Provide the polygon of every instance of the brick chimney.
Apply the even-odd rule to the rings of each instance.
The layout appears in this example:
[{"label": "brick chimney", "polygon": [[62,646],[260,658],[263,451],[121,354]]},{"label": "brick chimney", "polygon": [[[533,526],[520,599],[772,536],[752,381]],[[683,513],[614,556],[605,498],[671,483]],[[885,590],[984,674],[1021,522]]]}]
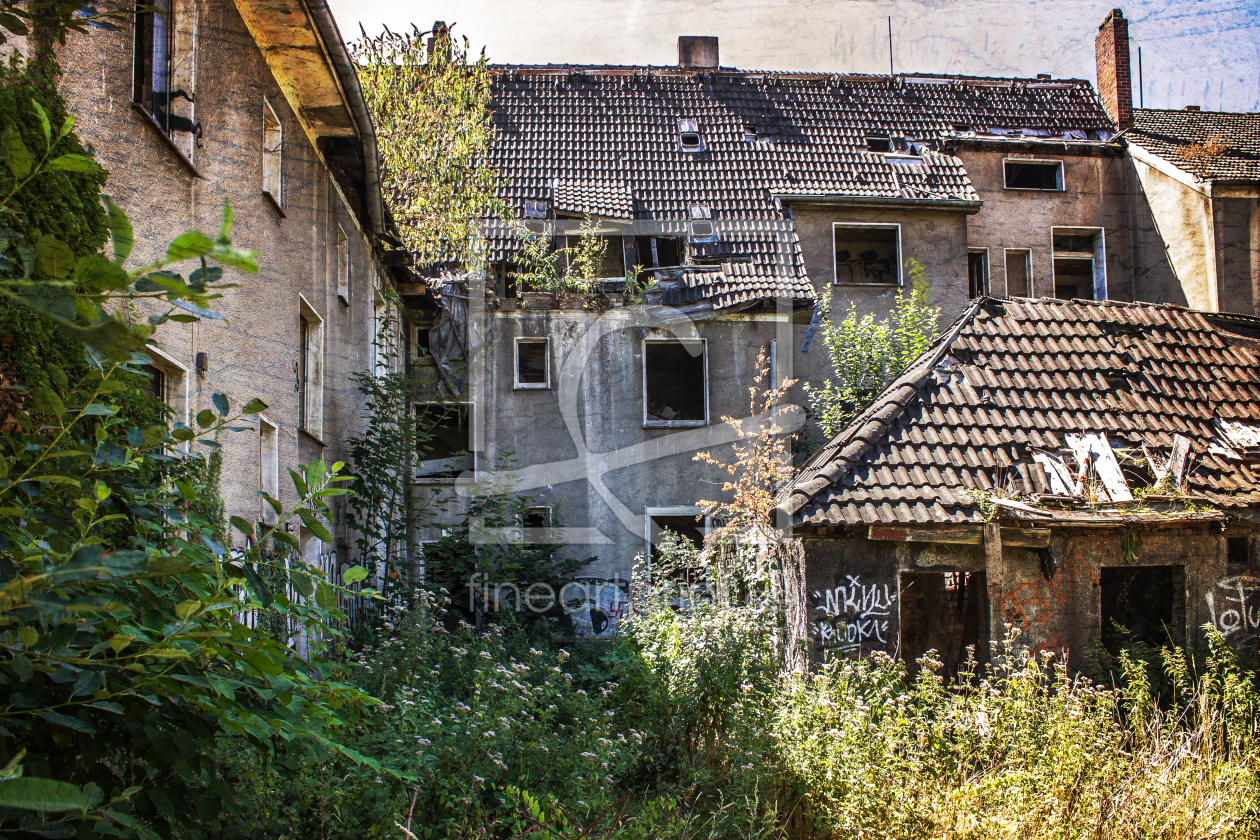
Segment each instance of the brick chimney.
[{"label": "brick chimney", "polygon": [[1099,27],[1096,39],[1097,86],[1099,95],[1107,113],[1120,130],[1131,128],[1133,124],[1128,26],[1121,9],[1113,9]]},{"label": "brick chimney", "polygon": [[678,41],[678,63],[680,67],[702,68],[719,68],[719,53],[718,38],[713,36],[679,36]]}]

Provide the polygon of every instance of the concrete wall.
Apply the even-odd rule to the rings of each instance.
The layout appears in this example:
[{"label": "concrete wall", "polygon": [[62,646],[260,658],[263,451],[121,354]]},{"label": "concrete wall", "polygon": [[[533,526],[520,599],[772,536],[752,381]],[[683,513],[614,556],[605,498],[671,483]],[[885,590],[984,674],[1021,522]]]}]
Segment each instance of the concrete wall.
[{"label": "concrete wall", "polygon": [[1132,159],[1131,164],[1154,221],[1156,231],[1173,275],[1147,279],[1138,290],[1138,300],[1182,304],[1194,309],[1217,310],[1218,302],[1215,275],[1210,198],[1139,160]]},{"label": "concrete wall", "polygon": [[1221,311],[1249,314],[1260,314],[1260,241],[1256,236],[1257,225],[1260,218],[1260,201],[1254,196],[1244,197],[1214,197],[1212,202],[1213,224],[1219,307]]},{"label": "concrete wall", "polygon": [[[229,319],[188,325],[168,323],[159,330],[156,345],[188,368],[189,416],[210,405],[211,394],[222,391],[238,407],[256,396],[269,405],[265,416],[279,427],[281,469],[318,458],[344,460],[344,438],[359,423],[360,403],[349,374],[373,365],[374,288],[380,281],[368,241],[282,93],[232,3],[221,0],[190,0],[196,45],[195,78],[196,118],[205,127],[200,146],[192,151],[199,178],[181,163],[160,135],[131,109],[133,32],[124,22],[116,32],[71,33],[58,58],[64,71],[62,90],[79,132],[111,174],[105,191],[127,211],[135,227],[137,246],[129,264],[139,265],[162,254],[170,240],[188,228],[217,233],[224,202],[230,201],[235,215],[234,244],[258,251],[259,274],[226,273],[240,288],[227,291],[212,307]],[[296,368],[299,352],[299,294],[325,319],[323,441],[300,432]],[[223,494],[229,513],[254,521],[259,515],[259,442],[256,434],[241,432],[224,436]],[[264,96],[274,109],[284,128],[283,218],[261,193]],[[351,267],[350,301],[342,302],[336,295],[336,250],[338,225],[348,236]],[[208,355],[209,371],[196,373],[195,357],[200,351]],[[295,496],[286,476],[280,484],[286,504]]]}]

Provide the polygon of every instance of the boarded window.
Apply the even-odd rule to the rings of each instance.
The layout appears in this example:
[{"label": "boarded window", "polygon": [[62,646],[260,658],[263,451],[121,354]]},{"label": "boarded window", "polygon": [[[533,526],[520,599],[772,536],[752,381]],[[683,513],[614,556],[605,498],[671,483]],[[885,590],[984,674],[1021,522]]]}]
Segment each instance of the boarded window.
[{"label": "boarded window", "polygon": [[1006,291],[1007,297],[1029,297],[1031,293],[1031,254],[1029,250],[1023,249],[1005,250]]},{"label": "boarded window", "polygon": [[548,354],[549,345],[547,338],[537,339],[518,338],[515,343],[515,387],[519,389],[545,389],[550,388]]},{"label": "boarded window", "polygon": [[973,299],[989,294],[988,254],[986,250],[973,250],[968,252],[969,299]]},{"label": "boarded window", "polygon": [[667,340],[645,340],[644,349],[644,382],[645,426],[702,426],[707,424],[707,381],[706,348],[704,340]]},{"label": "boarded window", "polygon": [[969,646],[981,651],[982,629],[987,627],[986,578],[984,573],[949,572],[945,573],[906,573],[900,575],[900,615],[901,631],[900,646],[903,658],[912,672],[918,671],[916,660],[934,649],[943,664],[946,677],[953,678],[967,661]]},{"label": "boarded window", "polygon": [[417,447],[419,451],[419,464],[416,470],[417,474],[429,477],[455,477],[459,472],[473,469],[471,430],[471,407],[466,404],[429,404],[417,406]]},{"label": "boarded window", "polygon": [[1059,190],[1063,189],[1062,178],[1062,164],[1056,161],[1042,162],[1007,160],[1004,164],[1005,185],[1006,189]]},{"label": "boarded window", "polygon": [[1100,578],[1101,600],[1101,636],[1106,647],[1114,656],[1124,645],[1136,642],[1157,646],[1183,642],[1185,615],[1185,570],[1183,566],[1103,567]]},{"label": "boarded window", "polygon": [[836,224],[833,228],[835,267],[834,283],[839,284],[900,284],[899,225],[858,225]]},{"label": "boarded window", "polygon": [[282,169],[283,135],[282,125],[269,103],[264,100],[264,123],[262,157],[262,190],[275,204],[278,209],[282,207]]},{"label": "boarded window", "polygon": [[[279,481],[279,442],[278,427],[264,418],[260,418],[259,477],[259,490],[275,499],[279,499],[280,488]],[[260,496],[260,521],[269,525],[275,524],[279,519],[273,507]]]}]

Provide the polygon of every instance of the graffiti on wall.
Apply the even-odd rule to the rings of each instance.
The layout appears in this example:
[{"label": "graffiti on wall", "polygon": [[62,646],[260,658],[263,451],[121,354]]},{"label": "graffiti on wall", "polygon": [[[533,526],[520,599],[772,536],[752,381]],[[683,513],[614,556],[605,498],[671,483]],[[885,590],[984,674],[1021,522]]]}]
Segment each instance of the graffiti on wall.
[{"label": "graffiti on wall", "polygon": [[1029,635],[1030,650],[1045,650],[1064,653],[1080,641],[1080,628],[1067,629],[1053,628],[1050,619],[1070,611],[1070,607],[1078,592],[1079,587],[1086,585],[1099,586],[1100,580],[1083,556],[1074,552],[1060,561],[1052,579],[1046,580],[1044,576],[1016,584],[1001,594],[1001,612],[1010,623]]},{"label": "graffiti on wall", "polygon": [[877,648],[891,651],[897,643],[896,634],[890,621],[898,595],[896,584],[862,583],[859,575],[846,575],[846,582],[831,589],[813,591],[812,619],[814,640],[825,650],[845,653],[854,652],[859,654]]},{"label": "graffiti on wall", "polygon": [[1260,635],[1260,579],[1248,576],[1236,576],[1223,579],[1205,594],[1212,626],[1232,643],[1236,644],[1250,641]]}]

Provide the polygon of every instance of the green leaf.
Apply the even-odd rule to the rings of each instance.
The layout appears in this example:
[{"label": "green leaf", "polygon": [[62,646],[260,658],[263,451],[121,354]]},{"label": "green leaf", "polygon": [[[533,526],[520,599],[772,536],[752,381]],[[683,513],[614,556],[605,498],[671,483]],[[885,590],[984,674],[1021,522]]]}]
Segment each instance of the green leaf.
[{"label": "green leaf", "polygon": [[202,256],[210,253],[214,248],[214,242],[205,235],[196,231],[189,231],[179,235],[173,240],[168,249],[168,259],[175,261]]},{"label": "green leaf", "polygon": [[211,409],[204,409],[197,413],[196,418],[197,425],[203,428],[210,426],[216,421],[216,415]]},{"label": "green leaf", "polygon": [[332,536],[325,525],[309,510],[304,508],[299,508],[297,513],[306,527],[310,530],[315,537],[326,543],[332,543]]},{"label": "green leaf", "polygon": [[86,799],[79,788],[67,782],[29,777],[0,781],[0,806],[46,812],[80,810],[86,807]]},{"label": "green leaf", "polygon": [[69,135],[75,124],[75,117],[72,115],[68,115],[61,127],[58,134],[58,139],[61,139]]},{"label": "green leaf", "polygon": [[30,680],[34,673],[29,661],[25,656],[18,654],[12,659],[11,666],[18,677],[23,682]]},{"label": "green leaf", "polygon": [[254,530],[253,525],[241,517],[235,515],[230,517],[230,523],[232,527],[244,534],[250,536],[254,536]]},{"label": "green leaf", "polygon": [[214,393],[211,398],[215,409],[221,417],[226,417],[229,413],[230,406],[227,397],[221,393]]},{"label": "green leaf", "polygon": [[335,590],[328,584],[321,582],[316,589],[316,604],[323,609],[332,609],[337,606],[337,602]]},{"label": "green leaf", "polygon": [[186,619],[202,605],[200,599],[189,599],[178,604],[175,609],[176,616],[182,621]]},{"label": "green leaf", "polygon": [[230,244],[230,235],[233,225],[233,212],[230,205],[230,202],[225,200],[220,229],[216,241],[219,244],[225,246]]},{"label": "green leaf", "polygon": [[244,414],[256,414],[265,411],[269,406],[259,399],[255,398],[250,400],[242,410]]},{"label": "green leaf", "polygon": [[118,265],[98,253],[78,259],[75,264],[74,277],[83,288],[89,291],[122,291],[131,283],[131,277]]},{"label": "green leaf", "polygon": [[291,576],[291,581],[296,591],[304,598],[308,598],[314,593],[314,584],[310,576],[302,573],[297,573]]},{"label": "green leaf", "polygon": [[298,494],[299,498],[305,498],[308,494],[308,490],[306,482],[301,474],[293,469],[288,469],[290,475]]},{"label": "green leaf", "polygon": [[130,254],[134,246],[134,234],[132,226],[125,212],[120,208],[107,196],[101,196],[107,208],[108,223],[114,256],[114,262],[121,266]]},{"label": "green leaf", "polygon": [[31,283],[23,287],[16,297],[18,301],[29,308],[46,314],[64,323],[73,323],[75,316],[75,297],[67,290],[57,286]]},{"label": "green leaf", "polygon": [[102,170],[95,160],[85,155],[71,153],[59,156],[50,161],[47,165],[47,171],[83,172],[98,173]]},{"label": "green leaf", "polygon": [[32,167],[32,157],[14,127],[10,125],[0,136],[0,147],[3,151],[9,169],[15,179],[20,180],[24,179],[30,174]]},{"label": "green leaf", "polygon": [[32,105],[37,114],[45,140],[46,144],[51,143],[52,137],[51,125],[47,113],[40,103],[37,100],[31,99]]},{"label": "green leaf", "polygon": [[75,257],[70,247],[50,234],[44,234],[35,242],[35,254],[39,268],[45,275],[58,279],[66,277],[73,270],[75,263]]},{"label": "green leaf", "polygon": [[35,715],[44,719],[53,724],[89,735],[96,734],[97,730],[89,724],[77,718],[63,714],[45,710],[35,711]]},{"label": "green leaf", "polygon": [[243,564],[243,569],[245,577],[250,587],[264,608],[269,606],[273,603],[274,598],[270,590],[259,577],[254,569],[252,564]]},{"label": "green leaf", "polygon": [[358,582],[364,580],[368,577],[368,572],[364,567],[356,565],[346,569],[342,574],[343,584],[348,586]]}]

